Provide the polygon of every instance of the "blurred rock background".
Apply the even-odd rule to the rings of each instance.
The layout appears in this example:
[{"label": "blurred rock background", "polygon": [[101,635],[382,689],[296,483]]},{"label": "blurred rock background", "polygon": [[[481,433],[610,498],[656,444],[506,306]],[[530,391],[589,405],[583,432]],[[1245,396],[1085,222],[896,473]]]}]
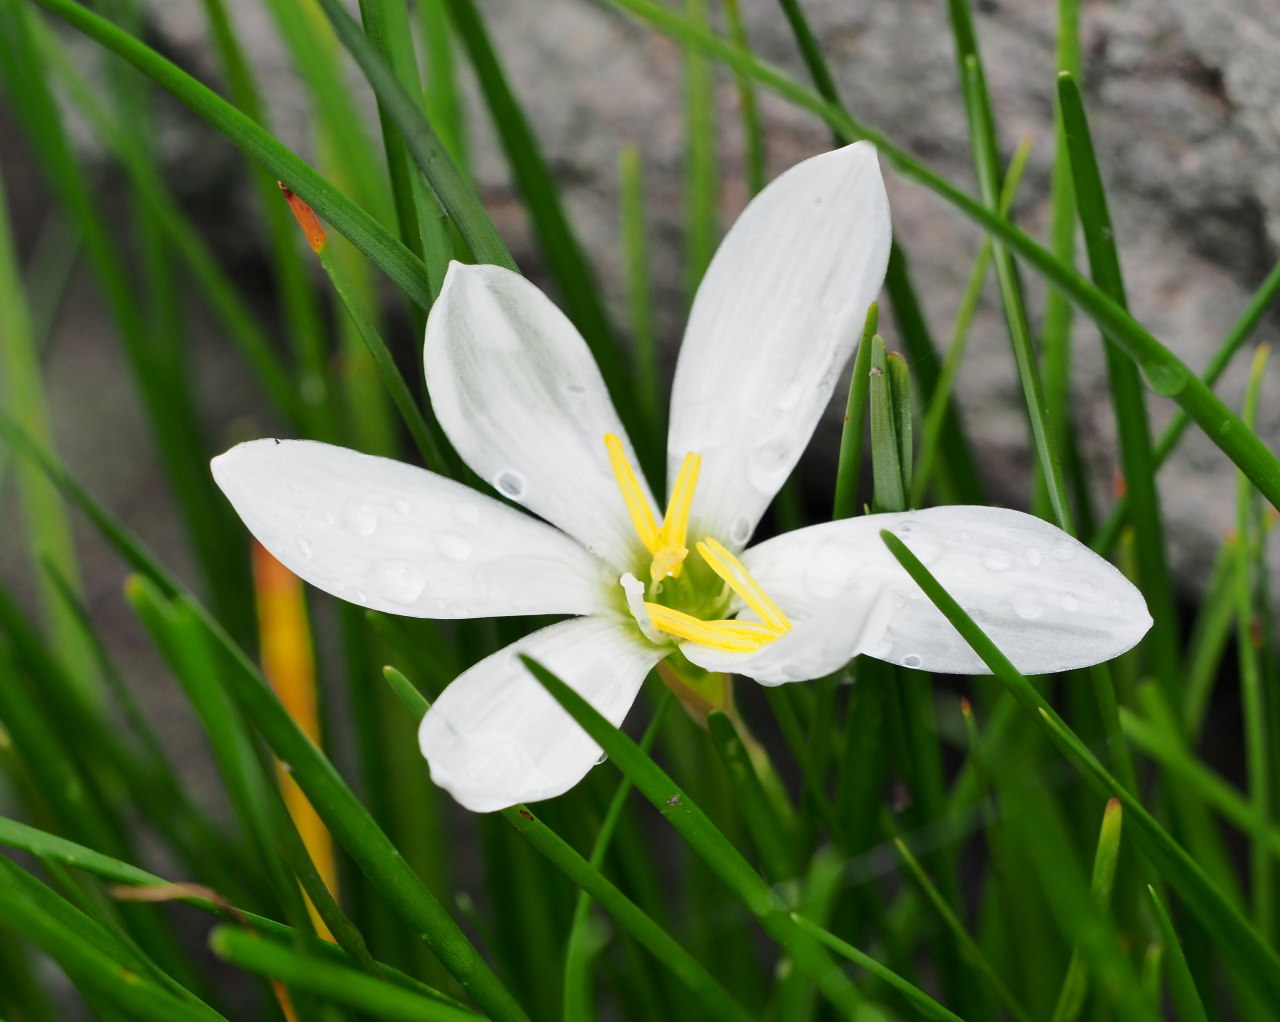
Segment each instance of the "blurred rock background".
[{"label": "blurred rock background", "polygon": [[[1280,217],[1280,0],[1125,0],[1083,3],[1084,87],[1135,315],[1194,368],[1202,368],[1277,257]],[[572,218],[615,308],[622,312],[616,171],[618,148],[633,143],[643,156],[648,185],[657,327],[671,354],[684,319],[681,249],[681,53],[675,45],[591,0],[486,0],[481,6],[511,78],[562,186]],[[943,0],[806,0],[805,5],[852,111],[972,191],[966,130]],[[59,449],[77,474],[176,566],[183,557],[122,358],[91,281],[78,271],[51,338],[47,362]],[[1016,209],[1017,221],[1041,238],[1046,234],[1052,139],[1054,5],[1036,0],[985,0],[976,4],[978,28],[1006,157],[1024,135],[1035,143]],[[172,185],[250,291],[266,301],[271,289],[241,157],[182,107],[160,100]],[[1030,444],[1003,323],[992,285],[973,329],[959,384],[962,406],[997,498],[1018,505],[1025,500]],[[909,255],[936,336],[945,340],[980,234],[933,195],[889,177],[896,233]],[[1161,477],[1174,560],[1191,592],[1235,514],[1230,463],[1192,431]],[[280,133],[300,153],[312,149],[305,96],[267,14],[252,0],[231,3]],[[1117,458],[1098,334],[1083,320],[1077,322],[1075,381],[1078,424],[1100,495],[1109,492]],[[193,314],[188,339],[199,360],[210,443],[219,450],[232,437],[231,421],[256,412],[241,368],[212,327]],[[523,267],[538,279],[537,254],[494,137],[472,89],[473,165],[486,202]],[[0,157],[25,253],[34,253],[48,210],[48,194],[0,100]],[[150,40],[206,81],[218,78],[198,0],[150,3]],[[771,173],[830,145],[827,131],[810,116],[762,94]],[[734,82],[719,73],[723,222],[729,223],[746,200]],[[743,0],[751,42],[762,56],[805,78],[785,21],[775,0]],[[121,612],[120,575],[96,543],[87,543],[87,564],[94,607]],[[826,478],[837,433],[829,427],[805,470]],[[1220,388],[1227,401],[1238,407],[1248,349]],[[113,202],[111,165],[82,131],[85,154],[100,160],[104,201]],[[1263,437],[1280,442],[1280,401],[1263,401]],[[0,571],[25,574],[24,552],[7,542],[0,551]],[[352,88],[378,126],[367,91],[353,71]],[[1168,419],[1169,403],[1151,399],[1157,424]],[[1272,315],[1256,335],[1270,340],[1280,319]],[[1043,289],[1026,273],[1035,309]],[[1280,387],[1280,366],[1271,367],[1268,390]],[[394,339],[407,352],[418,342],[404,334]],[[893,324],[881,328],[894,346]]]}]

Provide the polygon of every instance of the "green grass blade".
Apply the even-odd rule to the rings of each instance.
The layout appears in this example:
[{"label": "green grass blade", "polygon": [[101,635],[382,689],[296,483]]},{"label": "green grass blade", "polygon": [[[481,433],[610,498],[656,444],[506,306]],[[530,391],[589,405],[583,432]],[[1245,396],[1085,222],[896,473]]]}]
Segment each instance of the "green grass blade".
[{"label": "green grass blade", "polygon": [[431,289],[424,265],[371,215],[341,194],[336,188],[251,119],[143,43],[72,0],[34,0],[106,48],[119,55],[172,94],[307,201],[325,221],[367,255],[408,296],[424,309],[431,305]]},{"label": "green grass blade", "polygon": [[[718,237],[719,184],[713,66],[696,47],[686,46],[683,53],[684,143],[684,183],[683,202],[685,237],[685,280],[686,302],[690,304],[714,253]],[[683,0],[683,8],[690,23],[708,31],[708,0]]]},{"label": "green grass blade", "polygon": [[732,68],[751,75],[757,82],[803,109],[807,109],[852,138],[864,138],[874,143],[882,155],[901,175],[929,189],[994,236],[1097,323],[1138,365],[1150,390],[1176,401],[1273,504],[1280,506],[1280,461],[1189,368],[1119,305],[994,210],[972,198],[895,144],[883,133],[850,117],[846,112],[771,67],[651,0],[601,0],[667,32],[681,41],[694,44]]},{"label": "green grass blade", "polygon": [[950,623],[957,629],[994,675],[1066,753],[1083,775],[1103,794],[1122,801],[1135,843],[1175,890],[1219,946],[1224,957],[1262,997],[1280,998],[1280,958],[1260,937],[1240,913],[1233,908],[1200,867],[1141,804],[1136,796],[1114,779],[1075,733],[1062,721],[1028,680],[1020,674],[911,552],[897,537],[885,530],[880,536],[898,561]]},{"label": "green grass blade", "polygon": [[759,921],[771,938],[786,948],[795,969],[802,970],[838,1010],[853,1013],[864,999],[841,972],[832,968],[831,962],[809,932],[802,929],[777,893],[766,884],[747,861],[679,786],[625,735],[607,721],[579,695],[536,662],[526,657],[522,658],[536,678],[605,751],[611,760],[634,784]]},{"label": "green grass blade", "polygon": [[[1120,803],[1113,799],[1108,802],[1104,812],[1095,854],[1091,884],[1091,893],[1100,910],[1106,910],[1110,902],[1119,856],[1123,811]],[[1089,984],[1088,968],[1082,951],[1078,945],[1073,951],[1051,1022],[1070,1022],[1079,1016],[1084,1004]]]},{"label": "green grass blade", "polygon": [[1172,919],[1154,887],[1147,885],[1153,909],[1163,937],[1165,946],[1165,960],[1169,963],[1168,978],[1172,997],[1179,1022],[1210,1022],[1205,1010],[1178,938]]},{"label": "green grass blade", "polygon": [[319,0],[343,45],[355,60],[402,136],[410,153],[441,206],[457,227],[474,257],[479,261],[515,269],[514,262],[470,184],[457,168],[421,109],[378,53],[369,39],[337,0]]},{"label": "green grass blade", "polygon": [[553,177],[526,117],[509,85],[476,4],[469,0],[445,0],[459,37],[465,45],[528,212],[550,272],[557,284],[567,312],[587,341],[616,402],[622,406],[625,413],[630,402],[631,387],[593,271],[561,203]]},{"label": "green grass blade", "polygon": [[215,929],[209,936],[210,949],[220,958],[247,970],[276,979],[334,1002],[340,1003],[376,1018],[417,1022],[475,1022],[483,1016],[444,1001],[429,998],[315,956],[298,951],[239,929],[224,926]]},{"label": "green grass blade", "polygon": [[[1121,464],[1129,499],[1143,592],[1148,598],[1155,623],[1147,643],[1156,676],[1172,687],[1179,670],[1181,658],[1177,633],[1177,617],[1165,551],[1163,524],[1155,484],[1155,467],[1146,409],[1146,398],[1136,368],[1108,338],[1104,340],[1120,448]],[[1063,71],[1058,77],[1058,107],[1069,154],[1074,190],[1093,280],[1101,290],[1123,307],[1127,307],[1123,278],[1104,189],[1079,91],[1070,75]]]},{"label": "green grass blade", "polygon": [[857,513],[857,493],[862,467],[864,439],[871,381],[872,338],[876,335],[878,324],[878,303],[873,303],[868,309],[862,333],[853,364],[837,462],[837,471],[832,516],[833,520],[851,517]]}]

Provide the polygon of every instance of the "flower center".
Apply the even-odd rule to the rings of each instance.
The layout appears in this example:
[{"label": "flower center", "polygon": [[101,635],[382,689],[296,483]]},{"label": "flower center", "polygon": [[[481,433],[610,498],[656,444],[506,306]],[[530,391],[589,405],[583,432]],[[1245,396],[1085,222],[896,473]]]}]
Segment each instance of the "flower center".
[{"label": "flower center", "polygon": [[[604,438],[610,464],[638,538],[650,556],[648,586],[629,574],[622,581],[630,611],[643,631],[654,641],[660,641],[659,633],[734,652],[752,652],[772,642],[791,629],[787,617],[727,548],[710,536],[694,544],[701,561],[689,561],[688,525],[702,457],[694,452],[687,454],[680,468],[665,515],[659,525],[635,471],[628,460],[619,437],[608,433]],[[724,618],[732,593],[737,595],[758,620],[740,620]]]}]

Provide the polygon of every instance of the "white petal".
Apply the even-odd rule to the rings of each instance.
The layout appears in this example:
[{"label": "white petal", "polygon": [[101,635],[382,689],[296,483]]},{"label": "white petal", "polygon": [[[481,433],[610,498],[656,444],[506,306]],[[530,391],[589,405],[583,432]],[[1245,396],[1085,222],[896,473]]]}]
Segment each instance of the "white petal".
[{"label": "white petal", "polygon": [[475,665],[452,682],[424,717],[419,734],[421,748],[429,764],[433,781],[471,811],[490,812],[519,803],[550,798],[569,790],[600,760],[601,749],[555,701],[519,659],[520,653],[533,657],[575,690],[615,726],[621,723],[648,672],[668,650],[644,641],[627,618],[598,616],[561,622],[527,636]]},{"label": "white petal", "polygon": [[414,466],[321,443],[265,439],[244,443],[212,460],[212,471],[217,482],[256,539],[286,567],[316,587],[361,606],[400,615],[439,618],[540,614],[585,614],[607,607],[613,583],[601,562],[563,533],[472,489]]},{"label": "white petal", "polygon": [[872,580],[864,584],[848,586],[839,596],[815,607],[812,615],[802,620],[793,620],[791,630],[774,642],[753,653],[735,653],[687,642],[680,649],[690,661],[706,670],[741,674],[768,686],[822,677],[840,668],[883,634],[890,608],[881,587]]},{"label": "white petal", "polygon": [[633,465],[637,463],[588,347],[569,320],[530,281],[496,266],[468,266],[454,262],[428,320],[424,353],[427,384],[435,413],[453,445],[473,470],[502,493],[564,530],[621,571],[633,566],[639,545],[609,464],[604,438],[609,432],[619,436]]},{"label": "white petal", "polygon": [[873,146],[863,142],[808,160],[788,170],[755,198],[725,237],[698,290],[677,365],[672,395],[668,453],[671,480],[688,451],[703,454],[698,493],[693,506],[693,531],[713,535],[736,551],[745,545],[764,510],[798,460],[829,401],[839,375],[855,348],[869,305],[876,299],[885,273],[891,236],[887,201]]},{"label": "white petal", "polygon": [[850,585],[880,582],[891,604],[887,629],[862,652],[890,662],[940,673],[989,673],[982,662],[909,577],[881,541],[878,533],[885,528],[899,536],[1020,671],[1032,675],[1080,668],[1113,658],[1136,644],[1152,624],[1142,595],[1115,567],[1054,526],[1035,517],[1007,509],[957,505],[896,514],[872,515],[806,528],[767,541],[743,554],[743,564],[786,613],[803,618],[827,601],[839,598]]}]

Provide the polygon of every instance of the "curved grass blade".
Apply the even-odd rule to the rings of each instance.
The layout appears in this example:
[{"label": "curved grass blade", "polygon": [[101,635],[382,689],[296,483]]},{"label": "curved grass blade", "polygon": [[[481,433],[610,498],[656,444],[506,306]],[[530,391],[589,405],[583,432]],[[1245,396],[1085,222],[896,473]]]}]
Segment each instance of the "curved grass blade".
[{"label": "curved grass blade", "polygon": [[367,975],[232,927],[225,926],[214,929],[209,938],[209,946],[218,957],[242,968],[286,983],[290,986],[348,1006],[373,1017],[408,1022],[477,1022],[482,1016],[452,1004],[426,997]]},{"label": "curved grass blade", "polygon": [[1169,987],[1180,1022],[1210,1022],[1178,938],[1173,922],[1154,886],[1148,885],[1147,889],[1150,895],[1153,909],[1163,937],[1165,946]]},{"label": "curved grass blade", "polygon": [[898,146],[882,132],[852,118],[846,111],[796,82],[782,72],[650,0],[600,0],[628,12],[684,42],[695,43],[733,69],[741,71],[791,103],[812,112],[850,137],[869,140],[902,176],[929,189],[1009,247],[1052,286],[1060,290],[1124,349],[1127,355],[1138,364],[1150,389],[1176,401],[1275,506],[1280,506],[1280,459],[1172,352],[1113,300],[1002,216],[965,193]]},{"label": "curved grass blade", "polygon": [[868,309],[852,370],[838,456],[832,519],[837,520],[854,516],[857,512],[857,491],[861,473],[866,420],[868,414],[871,379],[872,338],[876,335],[878,326],[878,303],[873,302]]},{"label": "curved grass blade", "polygon": [[337,231],[368,256],[409,298],[425,309],[431,307],[432,293],[425,266],[372,216],[348,198],[263,128],[200,82],[126,32],[72,0],[34,0],[140,70],[299,194]]},{"label": "curved grass blade", "polygon": [[635,785],[757,919],[770,937],[785,949],[793,967],[807,975],[837,1009],[852,1015],[864,1001],[862,995],[832,963],[811,932],[801,927],[775,890],[769,887],[736,848],[690,799],[687,794],[628,737],[608,722],[576,692],[530,657],[520,658],[554,698],[604,750],[611,760]]},{"label": "curved grass blade", "polygon": [[1027,679],[1023,677],[925,567],[898,538],[888,531],[881,531],[881,539],[930,600],[965,639],[996,678],[1042,726],[1088,780],[1107,797],[1116,797],[1124,806],[1134,842],[1176,891],[1217,943],[1225,959],[1265,1000],[1280,1001],[1280,956],[1262,940],[1245,918],[1228,903],[1201,868],[1146,810],[1135,795],[1117,781],[1073,731],[1062,720]]}]

